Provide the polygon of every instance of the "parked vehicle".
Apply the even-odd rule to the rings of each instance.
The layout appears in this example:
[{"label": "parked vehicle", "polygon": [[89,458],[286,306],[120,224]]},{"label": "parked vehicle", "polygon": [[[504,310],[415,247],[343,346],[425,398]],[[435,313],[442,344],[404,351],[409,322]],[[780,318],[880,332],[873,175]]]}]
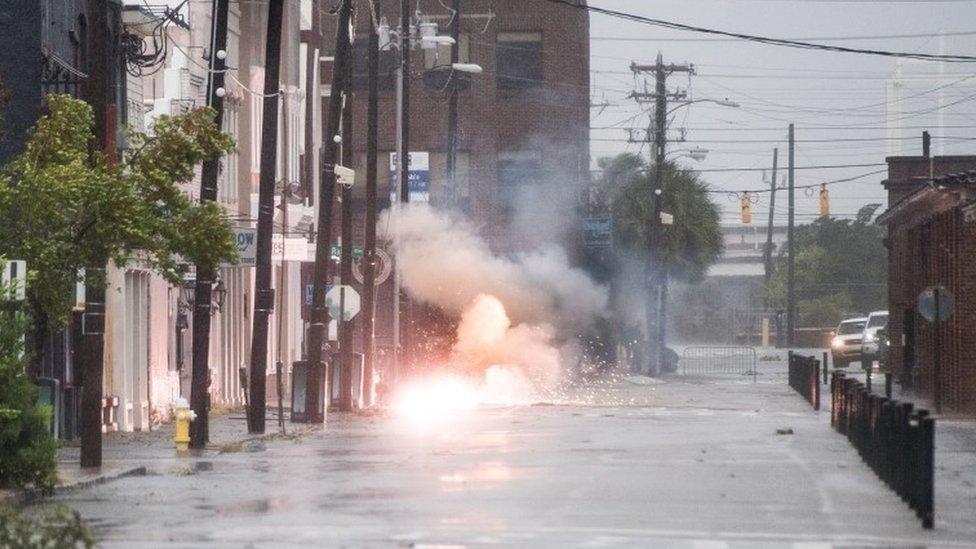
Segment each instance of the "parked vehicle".
[{"label": "parked vehicle", "polygon": [[834,368],[846,368],[850,362],[859,359],[861,355],[863,333],[868,320],[867,316],[842,320],[833,334],[833,338],[831,342],[831,351]]},{"label": "parked vehicle", "polygon": [[862,365],[865,369],[870,368],[874,361],[879,359],[879,331],[887,327],[888,317],[888,311],[876,311],[869,314],[863,331],[861,357]]}]

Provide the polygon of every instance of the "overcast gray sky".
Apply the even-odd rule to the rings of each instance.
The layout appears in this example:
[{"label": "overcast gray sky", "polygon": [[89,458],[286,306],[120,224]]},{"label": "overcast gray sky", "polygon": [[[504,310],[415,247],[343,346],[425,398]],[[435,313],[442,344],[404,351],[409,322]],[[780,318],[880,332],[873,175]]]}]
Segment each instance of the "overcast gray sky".
[{"label": "overcast gray sky", "polygon": [[[691,98],[727,98],[740,104],[737,109],[709,104],[692,105],[679,111],[670,128],[687,128],[687,143],[670,143],[671,151],[701,146],[711,151],[703,163],[684,158],[679,162],[705,170],[770,167],[773,147],[780,148],[780,167],[785,168],[787,126],[791,120],[796,123],[796,167],[883,163],[887,153],[920,154],[922,128],[932,128],[934,153],[957,154],[976,153],[976,135],[976,65],[903,61],[903,85],[900,100],[886,91],[888,79],[894,76],[898,62],[887,57],[800,50],[664,29],[591,14],[591,59],[593,103],[610,103],[609,107],[592,109],[593,158],[628,151],[649,152],[647,147],[626,143],[627,132],[616,128],[647,127],[648,119],[639,108],[627,95],[636,83],[628,68],[631,61],[652,63],[659,50],[667,62],[695,64],[697,76],[674,75],[669,80],[669,88],[688,89]],[[848,2],[772,0],[590,0],[591,5],[697,26],[781,38],[805,38],[832,45],[913,52],[976,55],[976,2]],[[831,187],[831,214],[852,214],[865,203],[883,202],[882,173]],[[702,174],[714,188],[736,190],[764,187],[761,172],[706,172]],[[797,186],[862,175],[884,167],[798,170],[795,175]],[[798,223],[810,221],[818,210],[818,196],[797,192]],[[717,195],[724,221],[738,221],[738,204],[725,195]],[[768,192],[753,207],[754,222],[766,223]],[[886,112],[905,127],[901,134],[885,131]],[[777,195],[777,222],[785,223],[785,192]],[[936,130],[938,105],[942,104],[944,129]],[[836,38],[931,34],[931,36],[843,39]],[[638,41],[611,40],[607,38],[642,39]],[[779,176],[785,184],[785,169]]]}]

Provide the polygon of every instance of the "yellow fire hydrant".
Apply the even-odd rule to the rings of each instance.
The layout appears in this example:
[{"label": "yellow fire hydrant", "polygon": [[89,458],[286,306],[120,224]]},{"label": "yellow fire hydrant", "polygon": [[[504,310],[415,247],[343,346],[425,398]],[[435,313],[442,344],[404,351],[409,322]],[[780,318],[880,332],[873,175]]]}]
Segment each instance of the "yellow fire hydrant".
[{"label": "yellow fire hydrant", "polygon": [[191,409],[186,399],[182,398],[177,398],[173,404],[173,414],[175,423],[174,442],[178,452],[187,452],[190,440],[190,422],[196,419],[196,413]]}]

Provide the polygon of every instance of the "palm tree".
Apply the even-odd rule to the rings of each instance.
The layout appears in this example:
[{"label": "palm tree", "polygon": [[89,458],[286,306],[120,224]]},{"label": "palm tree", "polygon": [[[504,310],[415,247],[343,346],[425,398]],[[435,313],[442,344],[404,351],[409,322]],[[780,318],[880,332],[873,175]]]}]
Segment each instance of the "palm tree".
[{"label": "palm tree", "polygon": [[[710,265],[717,261],[723,250],[719,207],[708,197],[708,186],[697,173],[682,168],[673,163],[667,163],[664,167],[661,210],[674,216],[674,224],[664,226],[664,253],[662,271],[662,283],[663,293],[657,313],[663,319],[666,314],[668,280],[671,276],[693,282],[702,280]],[[640,261],[647,261],[649,249],[648,235],[653,208],[652,197],[652,175],[645,161],[637,154],[627,153],[610,158],[599,159],[598,164],[604,171],[602,184],[607,186],[608,195],[613,197],[612,212],[615,245],[624,256]],[[664,342],[665,322],[660,322],[658,340]],[[654,311],[649,307],[646,313],[649,326]]]}]

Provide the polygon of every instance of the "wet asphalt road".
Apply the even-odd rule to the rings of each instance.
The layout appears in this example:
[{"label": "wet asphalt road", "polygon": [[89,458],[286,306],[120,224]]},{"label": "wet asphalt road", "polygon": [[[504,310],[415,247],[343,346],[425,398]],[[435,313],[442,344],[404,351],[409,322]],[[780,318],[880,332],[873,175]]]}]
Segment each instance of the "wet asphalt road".
[{"label": "wet asphalt road", "polygon": [[[641,386],[622,380],[575,394],[571,403],[482,408],[438,414],[435,421],[416,422],[396,415],[330,416],[328,428],[298,441],[281,440],[245,446],[241,451],[178,459],[166,456],[153,464],[148,476],[123,479],[60,497],[94,525],[105,547],[276,547],[309,546],[387,547],[438,545],[483,546],[523,546],[830,547],[836,544],[972,546],[976,541],[976,524],[940,522],[936,532],[924,532],[910,510],[869,472],[843,438],[831,432],[825,412],[818,415],[786,388],[782,377],[771,373],[755,384],[741,377],[706,383],[673,380]],[[792,427],[794,435],[775,434],[780,427]]]}]

